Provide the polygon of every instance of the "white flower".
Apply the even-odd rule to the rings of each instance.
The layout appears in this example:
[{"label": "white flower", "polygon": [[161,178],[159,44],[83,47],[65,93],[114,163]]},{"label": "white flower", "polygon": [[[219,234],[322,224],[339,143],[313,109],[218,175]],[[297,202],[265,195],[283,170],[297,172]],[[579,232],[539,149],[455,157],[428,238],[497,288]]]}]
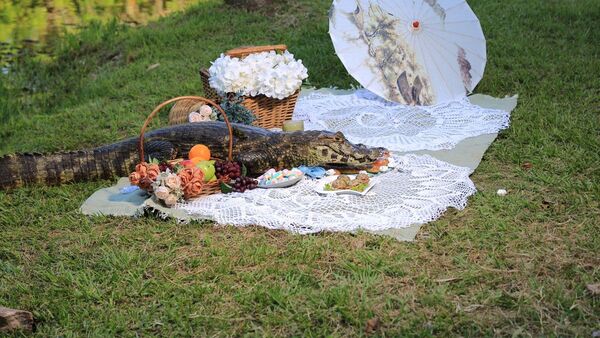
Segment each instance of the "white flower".
[{"label": "white flower", "polygon": [[180,177],[176,174],[171,174],[163,180],[166,187],[173,190],[181,188],[181,181]]},{"label": "white flower", "polygon": [[497,195],[502,197],[507,195],[508,194],[507,190],[503,189],[499,189],[497,192]]},{"label": "white flower", "polygon": [[209,82],[210,86],[221,93],[237,93],[248,96],[255,96],[261,94],[271,98],[283,99],[295,93],[302,86],[302,81],[308,77],[308,72],[300,60],[295,60],[294,56],[286,50],[282,55],[272,51],[252,54],[243,59],[222,55],[213,62],[209,70],[210,77]]}]

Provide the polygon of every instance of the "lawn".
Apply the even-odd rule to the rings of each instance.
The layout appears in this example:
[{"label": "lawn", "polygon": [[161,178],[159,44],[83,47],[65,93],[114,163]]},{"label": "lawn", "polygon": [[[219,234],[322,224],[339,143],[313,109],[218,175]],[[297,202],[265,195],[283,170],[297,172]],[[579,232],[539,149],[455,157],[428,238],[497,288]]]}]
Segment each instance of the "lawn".
[{"label": "lawn", "polygon": [[[423,227],[415,243],[401,243],[392,239],[366,234],[323,234],[304,236],[254,227],[238,228],[195,223],[184,225],[148,217],[137,219],[82,216],[77,209],[96,189],[111,185],[115,180],[55,187],[31,187],[0,193],[0,305],[32,311],[38,320],[36,336],[242,336],[345,336],[366,334],[369,319],[378,318],[381,324],[374,334],[389,336],[512,336],[590,336],[600,329],[600,296],[588,292],[586,285],[600,282],[600,29],[600,2],[596,0],[471,0],[488,39],[488,64],[485,77],[475,92],[499,96],[520,94],[510,129],[501,133],[472,177],[479,190],[464,211],[449,210],[441,219]],[[220,1],[205,1],[185,12],[142,27],[130,28],[115,24],[93,25],[79,34],[66,37],[56,48],[56,61],[47,64],[24,56],[10,75],[0,75],[0,153],[69,150],[111,142],[136,134],[146,114],[161,100],[184,94],[202,94],[197,69],[231,47],[252,44],[286,43],[309,69],[311,86],[347,88],[354,84],[336,57],[327,33],[327,11],[331,0],[300,0],[252,13],[225,7]],[[500,187],[510,191],[503,199],[495,194]]]}]

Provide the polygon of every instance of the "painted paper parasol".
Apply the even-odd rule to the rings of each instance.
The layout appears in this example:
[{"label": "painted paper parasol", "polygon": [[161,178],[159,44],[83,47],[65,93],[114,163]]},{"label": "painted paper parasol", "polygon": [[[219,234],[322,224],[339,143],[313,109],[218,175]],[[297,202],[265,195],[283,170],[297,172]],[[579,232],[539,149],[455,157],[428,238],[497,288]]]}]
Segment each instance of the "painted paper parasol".
[{"label": "painted paper parasol", "polygon": [[363,86],[378,95],[388,100],[411,105],[428,105],[455,100],[464,97],[473,90],[483,75],[486,62],[486,42],[478,19],[465,0],[334,0],[330,13],[330,34],[337,54],[350,74]]}]

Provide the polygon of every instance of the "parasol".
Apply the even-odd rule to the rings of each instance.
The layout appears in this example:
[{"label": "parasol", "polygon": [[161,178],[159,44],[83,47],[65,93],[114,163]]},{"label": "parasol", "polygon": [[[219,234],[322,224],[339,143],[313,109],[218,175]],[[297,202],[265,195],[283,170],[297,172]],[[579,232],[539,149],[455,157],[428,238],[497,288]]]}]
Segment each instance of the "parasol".
[{"label": "parasol", "polygon": [[387,100],[412,105],[428,105],[455,100],[464,97],[473,90],[483,75],[486,62],[486,42],[478,19],[465,0],[334,0],[329,16],[330,35],[337,54],[350,74],[364,87]]}]

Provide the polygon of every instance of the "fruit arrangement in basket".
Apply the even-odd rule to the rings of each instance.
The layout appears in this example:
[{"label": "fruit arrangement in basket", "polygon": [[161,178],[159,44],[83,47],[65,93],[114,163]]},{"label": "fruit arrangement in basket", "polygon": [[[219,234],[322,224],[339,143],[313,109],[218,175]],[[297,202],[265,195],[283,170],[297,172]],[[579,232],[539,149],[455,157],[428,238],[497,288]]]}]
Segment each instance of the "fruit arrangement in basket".
[{"label": "fruit arrangement in basket", "polygon": [[[233,129],[225,111],[215,102],[207,98],[196,96],[181,96],[163,102],[156,107],[146,119],[141,129],[138,146],[140,162],[129,176],[130,183],[155,196],[157,200],[161,201],[166,205],[170,207],[179,202],[210,194],[234,192],[244,192],[257,187],[258,182],[251,178],[246,177],[246,168],[242,165],[233,161]],[[170,104],[183,101],[202,107],[209,104],[222,117],[227,127],[228,147],[228,155],[226,160],[212,159],[210,150],[207,146],[200,144],[195,145],[189,150],[188,159],[161,161],[152,158],[146,163],[145,142],[145,133],[150,123],[160,110]]]},{"label": "fruit arrangement in basket", "polygon": [[189,159],[161,162],[155,159],[148,162],[143,162],[137,165],[135,171],[129,175],[130,183],[151,194],[168,207],[172,207],[177,203],[192,199],[206,194],[206,188],[210,185],[218,187],[223,193],[236,192],[244,192],[258,187],[258,180],[246,177],[245,168],[237,162],[222,160],[211,160],[210,149],[204,145],[199,144],[190,149]]}]

